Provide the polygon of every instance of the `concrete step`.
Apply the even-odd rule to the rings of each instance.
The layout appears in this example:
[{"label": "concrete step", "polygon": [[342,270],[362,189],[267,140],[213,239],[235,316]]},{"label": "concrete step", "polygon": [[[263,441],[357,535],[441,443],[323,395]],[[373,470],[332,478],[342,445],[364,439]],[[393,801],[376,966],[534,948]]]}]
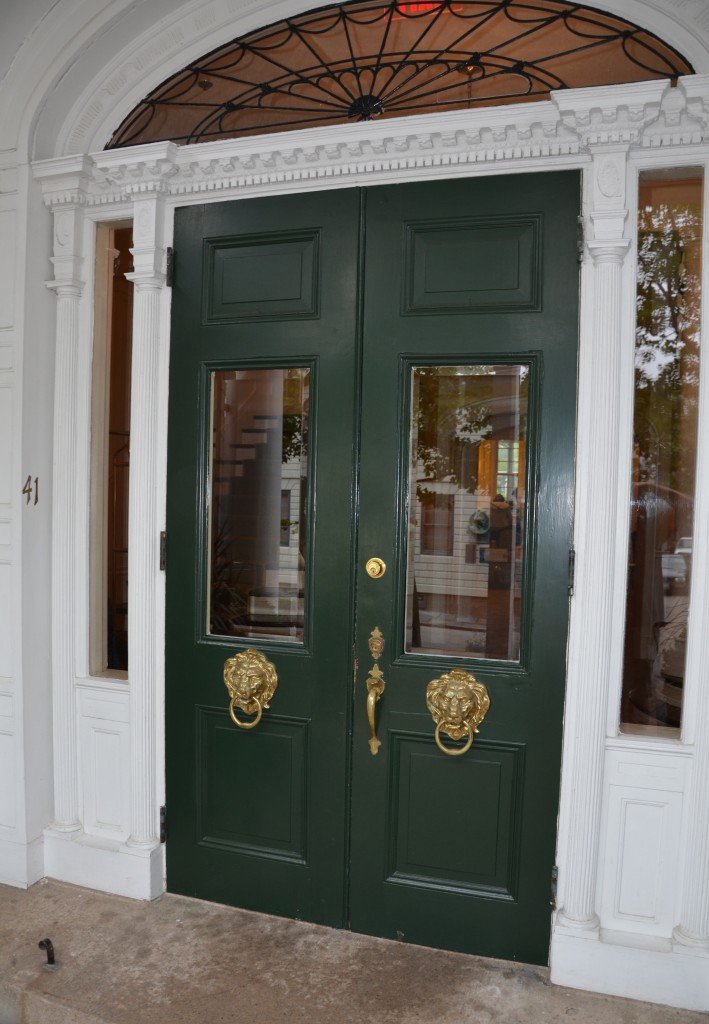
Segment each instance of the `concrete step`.
[{"label": "concrete step", "polygon": [[[244,911],[167,894],[149,904],[46,880],[25,891],[0,885],[0,1024],[708,1024],[706,1015],[550,986],[545,969],[451,953]],[[45,936],[53,940],[58,966],[52,973],[42,969],[44,956],[36,944]]]}]

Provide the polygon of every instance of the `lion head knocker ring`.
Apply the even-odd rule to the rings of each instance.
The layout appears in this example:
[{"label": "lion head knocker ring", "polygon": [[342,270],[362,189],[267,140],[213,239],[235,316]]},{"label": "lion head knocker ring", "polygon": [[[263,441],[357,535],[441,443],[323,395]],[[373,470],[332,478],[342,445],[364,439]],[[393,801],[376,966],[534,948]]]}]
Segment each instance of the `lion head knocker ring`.
[{"label": "lion head knocker ring", "polygon": [[[490,698],[486,686],[469,673],[462,669],[456,668],[429,683],[427,687],[426,698],[427,706],[436,724],[435,741],[441,751],[452,756],[458,756],[468,752],[473,742],[474,736],[486,715],[490,705]],[[446,747],[441,740],[442,731],[454,740],[460,740],[467,736],[467,740],[461,748]]]},{"label": "lion head knocker ring", "polygon": [[[260,651],[249,648],[225,660],[223,676],[230,700],[229,713],[234,724],[242,729],[253,729],[261,720],[264,709],[268,708],[271,700],[278,686],[278,680],[275,667]],[[240,720],[236,714],[236,707],[248,715],[255,715],[254,719],[248,722]]]}]

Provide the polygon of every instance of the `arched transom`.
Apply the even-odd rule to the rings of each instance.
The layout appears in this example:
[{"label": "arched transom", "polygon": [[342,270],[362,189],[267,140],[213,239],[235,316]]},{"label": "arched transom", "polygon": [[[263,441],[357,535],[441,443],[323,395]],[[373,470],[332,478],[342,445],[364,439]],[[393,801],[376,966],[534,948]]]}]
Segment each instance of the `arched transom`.
[{"label": "arched transom", "polygon": [[237,38],[192,63],[160,85],[125,118],[106,148],[169,140],[185,144],[365,120],[544,99],[551,90],[634,82],[692,74],[692,68],[678,52],[649,32],[611,14],[562,0],[352,0],[289,18]]}]

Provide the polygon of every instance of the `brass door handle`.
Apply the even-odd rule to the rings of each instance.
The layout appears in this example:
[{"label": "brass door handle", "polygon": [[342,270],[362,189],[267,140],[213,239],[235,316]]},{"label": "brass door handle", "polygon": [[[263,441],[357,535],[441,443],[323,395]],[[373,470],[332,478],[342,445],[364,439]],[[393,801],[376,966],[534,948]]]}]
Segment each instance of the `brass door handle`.
[{"label": "brass door handle", "polygon": [[[490,706],[490,698],[486,686],[465,670],[456,668],[428,683],[426,694],[426,703],[436,725],[434,737],[437,745],[442,752],[451,756],[460,756],[468,751]],[[454,748],[446,746],[441,739],[442,731],[456,741],[467,736],[467,741],[462,747]]]},{"label": "brass door handle", "polygon": [[369,748],[372,755],[376,755],[381,745],[381,741],[377,738],[376,731],[376,704],[380,699],[385,687],[385,681],[378,666],[375,664],[370,670],[366,683],[367,689],[367,714],[370,730]]},{"label": "brass door handle", "polygon": [[[240,652],[225,661],[223,673],[224,682],[230,698],[229,713],[234,725],[245,730],[253,729],[258,725],[278,686],[278,679],[275,667],[261,652],[251,648]],[[237,718],[235,708],[241,709],[245,714],[256,716],[253,720],[247,722]]]},{"label": "brass door handle", "polygon": [[384,638],[378,627],[375,627],[368,640],[369,650],[375,663],[370,669],[366,682],[367,692],[367,699],[366,703],[367,715],[370,731],[369,747],[372,755],[376,755],[381,745],[381,741],[377,738],[376,729],[376,705],[385,689],[385,681],[377,662],[383,652],[384,646]]}]

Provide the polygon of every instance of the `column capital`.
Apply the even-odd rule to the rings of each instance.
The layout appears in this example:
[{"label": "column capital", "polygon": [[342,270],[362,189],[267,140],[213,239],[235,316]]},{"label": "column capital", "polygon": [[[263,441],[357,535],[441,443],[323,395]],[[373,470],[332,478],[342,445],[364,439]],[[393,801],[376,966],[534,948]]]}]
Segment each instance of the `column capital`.
[{"label": "column capital", "polygon": [[591,240],[586,243],[588,250],[592,257],[593,261],[596,265],[603,264],[615,264],[620,266],[623,262],[630,245],[630,240],[623,238],[615,238],[617,239],[599,240]]},{"label": "column capital", "polygon": [[53,216],[53,254],[50,258],[54,269],[54,279],[45,283],[60,296],[79,296],[83,288],[82,272],[83,262],[83,237],[84,215],[93,169],[93,162],[90,157],[82,156],[42,162],[33,166],[34,175],[41,183],[44,201]]},{"label": "column capital", "polygon": [[35,162],[32,166],[34,177],[40,184],[45,205],[54,212],[72,210],[86,205],[88,191],[94,174],[95,167],[93,159],[86,155],[79,155]]},{"label": "column capital", "polygon": [[[166,276],[164,272],[134,272],[125,273],[125,278],[132,283],[138,292],[151,291],[159,291],[164,287]],[[153,259],[159,259],[162,255],[164,250],[160,249],[153,252]],[[135,258],[135,251],[131,250],[133,253]]]}]

